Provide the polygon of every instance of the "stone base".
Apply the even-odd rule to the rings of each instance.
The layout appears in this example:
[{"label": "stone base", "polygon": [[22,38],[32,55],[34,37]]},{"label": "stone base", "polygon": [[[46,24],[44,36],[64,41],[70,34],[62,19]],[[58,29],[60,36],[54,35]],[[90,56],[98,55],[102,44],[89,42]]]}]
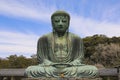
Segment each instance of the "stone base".
[{"label": "stone base", "polygon": [[102,78],[24,78],[21,80],[102,80]]}]

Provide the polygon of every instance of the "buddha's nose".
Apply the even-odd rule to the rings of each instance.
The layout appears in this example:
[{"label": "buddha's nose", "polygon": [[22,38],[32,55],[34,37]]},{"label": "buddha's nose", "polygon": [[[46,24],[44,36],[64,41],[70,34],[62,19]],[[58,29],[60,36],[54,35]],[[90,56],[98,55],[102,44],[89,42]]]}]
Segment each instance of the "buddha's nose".
[{"label": "buddha's nose", "polygon": [[63,22],[61,21],[57,24],[60,26],[64,25],[63,24]]}]

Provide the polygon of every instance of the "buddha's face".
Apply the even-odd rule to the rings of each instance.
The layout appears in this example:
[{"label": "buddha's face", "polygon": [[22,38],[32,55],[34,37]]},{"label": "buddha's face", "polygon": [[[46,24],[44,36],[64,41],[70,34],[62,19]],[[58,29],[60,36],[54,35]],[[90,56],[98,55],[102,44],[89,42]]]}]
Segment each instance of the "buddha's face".
[{"label": "buddha's face", "polygon": [[59,33],[66,32],[67,28],[68,30],[69,24],[69,20],[68,16],[64,15],[57,15],[53,17],[52,19],[52,23],[53,29],[57,32],[61,32]]}]

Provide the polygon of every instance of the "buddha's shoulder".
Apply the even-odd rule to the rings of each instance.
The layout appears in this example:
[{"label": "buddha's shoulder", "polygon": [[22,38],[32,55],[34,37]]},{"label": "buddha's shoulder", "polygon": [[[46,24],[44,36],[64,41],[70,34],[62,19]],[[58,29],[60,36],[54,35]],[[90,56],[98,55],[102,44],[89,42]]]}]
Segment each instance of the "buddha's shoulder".
[{"label": "buddha's shoulder", "polygon": [[73,38],[76,38],[81,39],[81,37],[79,35],[69,32],[69,36]]},{"label": "buddha's shoulder", "polygon": [[[44,35],[39,38],[39,40],[42,39],[46,39],[44,38],[48,39],[52,39],[51,38],[53,35],[52,31],[51,33],[44,34]],[[81,39],[81,37],[80,36],[70,32],[68,33],[69,37],[76,39]]]},{"label": "buddha's shoulder", "polygon": [[50,33],[48,33],[43,35],[38,39],[48,38],[52,36],[52,32]]},{"label": "buddha's shoulder", "polygon": [[53,33],[51,32],[46,34],[45,34],[41,37],[49,37],[53,35]]}]

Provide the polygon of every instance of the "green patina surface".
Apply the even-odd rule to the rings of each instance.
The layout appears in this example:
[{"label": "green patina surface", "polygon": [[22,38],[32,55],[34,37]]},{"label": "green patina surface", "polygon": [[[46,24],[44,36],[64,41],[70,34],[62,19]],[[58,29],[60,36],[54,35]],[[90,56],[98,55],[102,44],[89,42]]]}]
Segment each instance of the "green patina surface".
[{"label": "green patina surface", "polygon": [[82,63],[82,59],[84,58],[84,50],[83,43],[81,38],[74,34],[69,32],[69,29],[70,15],[64,11],[56,11],[51,17],[53,31],[52,32],[41,37],[40,38],[38,41],[37,48],[37,56],[39,63],[39,64],[34,66],[30,66],[27,68],[25,73],[27,77],[39,78],[42,77],[56,77],[56,78],[60,77],[64,77],[68,78],[72,77],[76,77],[80,78],[85,77],[95,77],[98,73],[98,71],[96,67],[91,65],[86,65]]}]

